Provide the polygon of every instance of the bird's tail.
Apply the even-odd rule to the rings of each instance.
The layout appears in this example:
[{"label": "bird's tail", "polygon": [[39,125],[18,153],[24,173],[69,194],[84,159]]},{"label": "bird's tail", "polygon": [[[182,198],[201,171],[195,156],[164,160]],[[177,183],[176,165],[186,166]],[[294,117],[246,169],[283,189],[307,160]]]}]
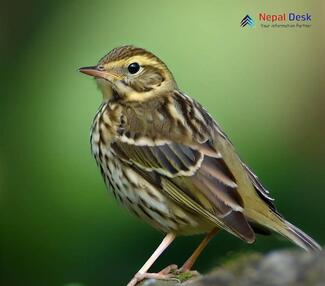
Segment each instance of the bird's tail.
[{"label": "bird's tail", "polygon": [[269,229],[278,233],[294,243],[307,251],[313,252],[317,252],[322,249],[320,245],[313,239],[308,235],[298,228],[289,222],[285,220],[282,216],[274,212],[272,212],[270,216],[266,216],[256,213],[258,219],[257,220],[260,224],[268,227]]},{"label": "bird's tail", "polygon": [[311,237],[295,226],[282,218],[281,218],[283,222],[284,226],[281,230],[277,230],[280,234],[287,238],[294,243],[307,251],[316,252],[320,251],[322,249],[320,245],[313,239]]}]

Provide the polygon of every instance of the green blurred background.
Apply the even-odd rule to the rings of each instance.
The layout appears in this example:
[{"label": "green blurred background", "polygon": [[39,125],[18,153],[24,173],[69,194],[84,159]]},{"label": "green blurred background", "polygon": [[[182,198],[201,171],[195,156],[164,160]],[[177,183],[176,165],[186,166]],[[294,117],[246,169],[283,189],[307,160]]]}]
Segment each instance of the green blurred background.
[{"label": "green blurred background", "polygon": [[[173,72],[181,89],[200,101],[218,121],[231,138],[241,156],[255,171],[276,198],[279,210],[291,221],[312,235],[321,243],[325,243],[325,151],[324,144],[325,136],[324,35],[325,1],[319,1],[222,1],[57,1],[31,0],[1,4],[1,28],[0,163],[1,242],[0,279],[2,286],[75,285],[124,285],[157,246],[163,235],[130,215],[114,201],[113,197],[106,191],[102,178],[90,153],[89,134],[90,124],[102,98],[93,80],[77,72],[78,67],[95,64],[109,50],[123,44],[134,44],[153,51],[165,61]],[[276,248],[293,246],[289,243],[276,237],[259,237],[255,245],[250,246],[224,232],[213,240],[198,262],[197,267],[203,273],[238,251],[269,251]],[[261,29],[258,24],[253,28],[239,28],[239,22],[248,13],[257,21],[258,12],[272,13],[295,12],[313,14],[312,27],[308,29]],[[183,263],[202,237],[180,237],[161,258],[152,270],[156,270],[170,263]]]}]

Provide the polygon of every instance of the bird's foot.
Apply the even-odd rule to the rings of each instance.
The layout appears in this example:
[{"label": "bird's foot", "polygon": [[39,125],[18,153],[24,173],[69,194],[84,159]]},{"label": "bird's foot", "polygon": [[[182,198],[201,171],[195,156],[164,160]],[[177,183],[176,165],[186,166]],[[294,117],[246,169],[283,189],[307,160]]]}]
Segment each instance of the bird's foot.
[{"label": "bird's foot", "polygon": [[149,279],[166,280],[174,280],[179,281],[179,279],[177,279],[177,275],[179,270],[177,265],[172,264],[161,270],[160,272],[156,273],[137,273],[134,277],[127,285],[128,286],[134,286],[138,284],[140,282],[145,279]]}]

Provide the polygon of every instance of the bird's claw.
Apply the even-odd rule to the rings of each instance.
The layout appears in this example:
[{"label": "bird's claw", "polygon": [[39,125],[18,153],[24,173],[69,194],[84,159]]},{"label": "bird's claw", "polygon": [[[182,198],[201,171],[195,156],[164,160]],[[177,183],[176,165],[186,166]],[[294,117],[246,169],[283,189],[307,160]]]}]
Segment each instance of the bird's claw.
[{"label": "bird's claw", "polygon": [[136,286],[137,284],[145,279],[149,279],[166,280],[173,280],[178,281],[180,280],[176,278],[176,276],[179,270],[178,271],[178,266],[174,264],[172,264],[161,270],[160,272],[156,273],[137,273],[134,277],[127,285],[128,286]]},{"label": "bird's claw", "polygon": [[176,264],[172,264],[168,266],[161,270],[158,274],[166,275],[171,274],[175,274],[173,273],[178,272],[178,266]]}]

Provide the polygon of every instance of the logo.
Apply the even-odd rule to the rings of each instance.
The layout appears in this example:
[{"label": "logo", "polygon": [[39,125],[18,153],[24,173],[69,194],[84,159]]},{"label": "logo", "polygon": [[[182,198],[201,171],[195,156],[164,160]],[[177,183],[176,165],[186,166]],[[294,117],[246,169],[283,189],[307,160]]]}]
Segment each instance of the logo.
[{"label": "logo", "polygon": [[244,27],[248,25],[249,27],[253,27],[254,25],[254,20],[248,15],[246,15],[242,20],[240,24],[241,27]]},{"label": "logo", "polygon": [[303,29],[312,27],[312,20],[313,18],[311,13],[309,12],[298,13],[294,12],[283,12],[278,13],[260,12],[254,15],[254,19],[248,14],[241,20],[240,25],[241,28],[247,27],[251,28],[256,26],[256,29],[261,28],[265,29],[266,28],[277,29],[288,28]]}]

